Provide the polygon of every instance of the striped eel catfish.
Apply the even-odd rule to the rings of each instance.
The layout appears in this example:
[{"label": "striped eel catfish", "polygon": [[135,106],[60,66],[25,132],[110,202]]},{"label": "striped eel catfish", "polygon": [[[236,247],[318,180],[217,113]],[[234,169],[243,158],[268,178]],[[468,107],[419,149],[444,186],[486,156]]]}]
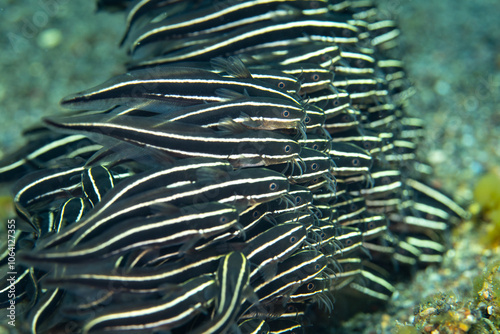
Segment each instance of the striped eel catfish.
[{"label": "striped eel catfish", "polygon": [[[401,62],[390,56],[399,31],[393,21],[382,18],[369,0],[249,0],[227,1],[191,0],[98,0],[98,9],[127,11],[122,47],[129,55],[126,72],[62,99],[61,106],[72,111],[44,118],[44,125],[25,132],[27,147],[0,160],[0,183],[15,181],[12,196],[19,218],[18,259],[24,270],[16,283],[17,301],[28,309],[21,315],[27,332],[58,332],[70,326],[80,333],[260,333],[313,332],[331,326],[328,320],[310,323],[322,311],[324,318],[343,317],[390,300],[397,277],[442,260],[450,224],[469,215],[448,196],[427,184],[425,162],[417,161],[418,140],[423,137],[423,124],[404,110],[410,88]],[[8,249],[1,249],[0,266],[8,265]],[[8,288],[2,285],[0,303],[7,306]]]},{"label": "striped eel catfish", "polygon": [[151,300],[141,303],[134,304],[116,305],[113,311],[109,310],[101,312],[93,319],[87,322],[83,328],[83,333],[89,333],[103,331],[141,331],[146,334],[156,328],[169,329],[177,327],[183,324],[201,312],[213,302],[217,292],[216,281],[212,275],[204,275],[187,280],[168,293],[162,298],[158,300]]}]

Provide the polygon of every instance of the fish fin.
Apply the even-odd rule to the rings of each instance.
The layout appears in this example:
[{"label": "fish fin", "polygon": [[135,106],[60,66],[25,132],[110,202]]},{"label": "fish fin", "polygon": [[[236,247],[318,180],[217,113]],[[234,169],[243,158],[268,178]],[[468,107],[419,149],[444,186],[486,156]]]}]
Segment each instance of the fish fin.
[{"label": "fish fin", "polygon": [[178,287],[179,288],[177,284],[170,283],[166,283],[158,286],[157,290],[162,299],[165,299],[172,295],[174,292],[178,291]]},{"label": "fish fin", "polygon": [[198,235],[198,236],[193,237],[188,241],[183,244],[179,249],[179,254],[182,255],[191,250],[195,245],[198,241],[202,239],[202,237]]},{"label": "fish fin", "polygon": [[255,293],[253,288],[249,285],[248,285],[244,288],[243,292],[243,296],[247,299],[246,300],[253,304],[255,304],[259,302],[259,298],[256,293]]},{"label": "fish fin", "polygon": [[228,334],[229,333],[238,334],[242,334],[242,332],[240,328],[238,326],[236,322],[232,324],[229,328]]},{"label": "fish fin", "polygon": [[246,98],[248,97],[248,95],[245,91],[246,94],[243,94],[229,89],[223,88],[218,88],[215,90],[215,94],[219,97],[229,100],[236,100]]},{"label": "fish fin", "polygon": [[241,59],[235,56],[232,56],[227,59],[227,65],[226,72],[230,75],[236,78],[243,79],[251,79],[252,77],[251,73],[241,60]]},{"label": "fish fin", "polygon": [[[241,164],[240,165],[239,160],[234,161],[233,163],[235,168],[239,168],[241,166],[245,167],[246,166],[261,166],[262,164],[258,165],[261,161],[261,159],[257,158],[253,159],[247,159],[244,161],[249,163]],[[233,202],[226,204],[229,204],[235,207],[238,212],[241,213],[248,207],[248,203],[246,201],[240,202],[236,201],[238,200],[233,200]]]},{"label": "fish fin", "polygon": [[217,71],[224,72],[233,77],[241,79],[248,79],[253,77],[250,72],[238,56],[231,56],[226,59],[222,57],[218,57],[211,59],[210,63],[213,69]]},{"label": "fish fin", "polygon": [[132,102],[128,104],[128,107],[132,109],[142,111],[149,112],[157,114],[167,114],[170,112],[178,110],[182,108],[181,106],[175,105],[162,100],[148,100],[146,101]]},{"label": "fish fin", "polygon": [[218,72],[226,72],[227,64],[227,59],[220,56],[218,57],[213,58],[210,60],[210,64],[212,68],[212,69]]},{"label": "fish fin", "polygon": [[50,164],[45,164],[44,168],[59,168],[66,167],[81,166],[85,165],[86,161],[87,160],[81,157],[77,156],[75,157],[70,157],[72,158],[64,157],[59,157],[54,159],[50,161]]},{"label": "fish fin", "polygon": [[[128,70],[132,70],[141,69],[145,67],[142,63],[148,58],[156,57],[162,53],[165,45],[165,42],[161,43],[157,41],[153,42],[144,44],[138,43],[130,43],[127,52],[130,56],[131,60],[125,63]],[[175,45],[171,45],[171,49],[175,49]],[[181,44],[178,41],[176,44],[177,45]]]},{"label": "fish fin", "polygon": [[[241,112],[239,116],[240,119],[242,119],[244,120],[238,123],[241,124],[248,128],[256,129],[262,127],[262,124],[256,121],[252,120],[251,116],[243,112]],[[220,121],[224,121],[226,119],[224,119]]]},{"label": "fish fin", "polygon": [[166,163],[171,163],[175,160],[171,156],[162,151],[150,149],[142,147],[112,138],[106,138],[105,141],[109,141],[109,145],[105,145],[102,149],[93,154],[86,162],[85,167],[93,167],[101,165],[111,167],[131,161],[138,162],[145,166],[158,165],[163,165]]},{"label": "fish fin", "polygon": [[[154,216],[159,215],[166,215],[177,214],[180,212],[180,208],[171,204],[167,203],[159,203],[151,205],[150,211]],[[153,216],[150,216],[146,218],[150,218]]]},{"label": "fish fin", "polygon": [[35,233],[36,235],[40,235],[41,233],[41,227],[40,227],[38,222],[31,215],[27,210],[23,208],[19,208],[16,206],[15,208],[16,214],[19,219],[20,220],[16,220],[16,228],[17,228],[22,231],[31,232]]},{"label": "fish fin", "polygon": [[106,121],[111,121],[118,117],[126,115],[127,116],[149,117],[151,117],[157,115],[157,113],[134,108],[128,108],[120,106],[119,108],[114,108],[113,111],[107,113],[105,114],[110,116],[108,120]]},{"label": "fish fin", "polygon": [[223,118],[218,126],[219,131],[229,135],[229,134],[242,133],[248,130],[248,128],[239,123],[235,122],[230,118]]},{"label": "fish fin", "polygon": [[[116,160],[112,151],[112,148],[107,147],[103,147],[92,155],[86,162],[85,165],[86,168],[90,168],[96,166],[102,165],[106,165],[111,161],[116,161]],[[114,145],[119,145],[118,143]]]},{"label": "fish fin", "polygon": [[272,280],[276,275],[278,268],[277,263],[271,263],[260,270],[261,272],[261,274],[266,282],[268,282]]},{"label": "fish fin", "polygon": [[160,328],[161,329],[153,329],[152,332],[154,334],[169,334],[173,333],[169,330],[165,330]]},{"label": "fish fin", "polygon": [[229,178],[228,172],[220,169],[205,167],[203,167],[196,170],[196,182],[202,185],[213,184],[215,179],[216,180],[220,180],[227,179]]},{"label": "fish fin", "polygon": [[[218,287],[215,285],[212,286],[204,291],[203,296],[204,300],[209,301],[213,299],[217,296],[218,291]],[[209,313],[208,309],[206,307],[202,307],[200,310],[204,315],[208,315]]]}]

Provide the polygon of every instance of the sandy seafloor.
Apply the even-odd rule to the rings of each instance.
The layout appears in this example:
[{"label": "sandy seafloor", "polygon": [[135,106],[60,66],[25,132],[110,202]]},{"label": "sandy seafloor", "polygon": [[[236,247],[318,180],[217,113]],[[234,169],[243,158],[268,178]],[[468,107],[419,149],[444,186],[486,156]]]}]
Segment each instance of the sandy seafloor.
[{"label": "sandy seafloor", "polygon": [[[398,20],[401,30],[400,51],[416,93],[412,98],[409,109],[410,113],[424,119],[427,125],[426,141],[420,145],[420,155],[435,167],[434,184],[444,189],[467,207],[472,198],[472,189],[479,176],[489,170],[500,167],[500,19],[500,1],[496,0],[377,0],[385,14]],[[124,70],[125,53],[117,47],[124,27],[124,14],[95,13],[94,1],[56,0],[0,0],[0,155],[22,145],[20,133],[25,128],[35,123],[43,116],[61,112],[58,102],[63,96],[91,87]],[[389,333],[396,320],[402,323],[412,321],[414,306],[431,294],[442,291],[452,291],[461,297],[466,294],[474,277],[480,273],[485,264],[499,258],[497,249],[485,250],[479,243],[475,225],[469,225],[460,229],[452,241],[454,249],[449,251],[442,266],[421,271],[412,283],[399,286],[387,309],[374,315],[358,317],[345,326],[344,333]]]}]

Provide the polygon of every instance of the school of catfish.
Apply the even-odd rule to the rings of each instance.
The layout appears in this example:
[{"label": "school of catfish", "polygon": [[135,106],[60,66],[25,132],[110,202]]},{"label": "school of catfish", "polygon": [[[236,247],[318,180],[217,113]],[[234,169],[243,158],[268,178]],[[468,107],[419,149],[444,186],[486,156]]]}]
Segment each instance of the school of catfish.
[{"label": "school of catfish", "polygon": [[[424,134],[422,122],[404,111],[411,89],[400,61],[392,57],[399,33],[394,21],[381,18],[372,2],[362,0],[232,0],[222,1],[192,0],[99,0],[98,8],[126,12],[126,29],[121,45],[129,55],[126,72],[90,89],[63,98],[60,105],[69,111],[44,119],[42,124],[25,130],[26,146],[0,161],[0,183],[12,183],[12,194],[19,222],[16,234],[18,256],[16,300],[23,322],[22,333],[63,333],[68,327],[82,333],[302,333],[327,326],[327,317],[355,307],[356,300],[368,305],[387,302],[394,291],[393,282],[418,268],[441,261],[450,224],[466,217],[467,212],[425,181],[432,170],[415,156],[419,140]],[[7,306],[7,282],[1,281],[0,303]],[[3,252],[0,265],[7,266],[7,252]]]}]

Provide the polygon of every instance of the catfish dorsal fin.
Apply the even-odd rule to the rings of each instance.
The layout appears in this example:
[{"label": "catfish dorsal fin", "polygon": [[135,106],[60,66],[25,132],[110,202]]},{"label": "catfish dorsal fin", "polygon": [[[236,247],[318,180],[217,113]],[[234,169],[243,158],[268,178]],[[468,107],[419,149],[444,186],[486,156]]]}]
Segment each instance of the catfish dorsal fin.
[{"label": "catfish dorsal fin", "polygon": [[218,129],[222,132],[229,134],[236,133],[242,133],[248,130],[245,126],[241,124],[234,121],[233,119],[229,118],[223,118],[218,125]]},{"label": "catfish dorsal fin", "polygon": [[227,101],[241,99],[249,97],[248,96],[248,94],[243,94],[229,89],[223,88],[218,88],[215,90],[215,94],[220,97],[229,100]]},{"label": "catfish dorsal fin", "polygon": [[224,58],[219,56],[219,57],[212,58],[210,61],[210,64],[213,70],[220,72],[226,72],[227,64],[227,59]]},{"label": "catfish dorsal fin", "polygon": [[222,180],[230,178],[228,172],[220,169],[215,168],[203,167],[202,167],[196,170],[196,182],[200,184],[201,185],[213,184],[215,180]]},{"label": "catfish dorsal fin", "polygon": [[253,77],[247,68],[241,60],[241,59],[235,56],[231,56],[226,59],[222,57],[218,57],[214,58],[210,61],[212,68],[217,71],[225,72],[229,75],[236,78],[243,79],[249,79]]},{"label": "catfish dorsal fin", "polygon": [[234,77],[242,79],[246,78],[249,79],[253,77],[248,69],[241,60],[241,59],[235,56],[232,56],[228,58],[226,72],[230,75]]}]

